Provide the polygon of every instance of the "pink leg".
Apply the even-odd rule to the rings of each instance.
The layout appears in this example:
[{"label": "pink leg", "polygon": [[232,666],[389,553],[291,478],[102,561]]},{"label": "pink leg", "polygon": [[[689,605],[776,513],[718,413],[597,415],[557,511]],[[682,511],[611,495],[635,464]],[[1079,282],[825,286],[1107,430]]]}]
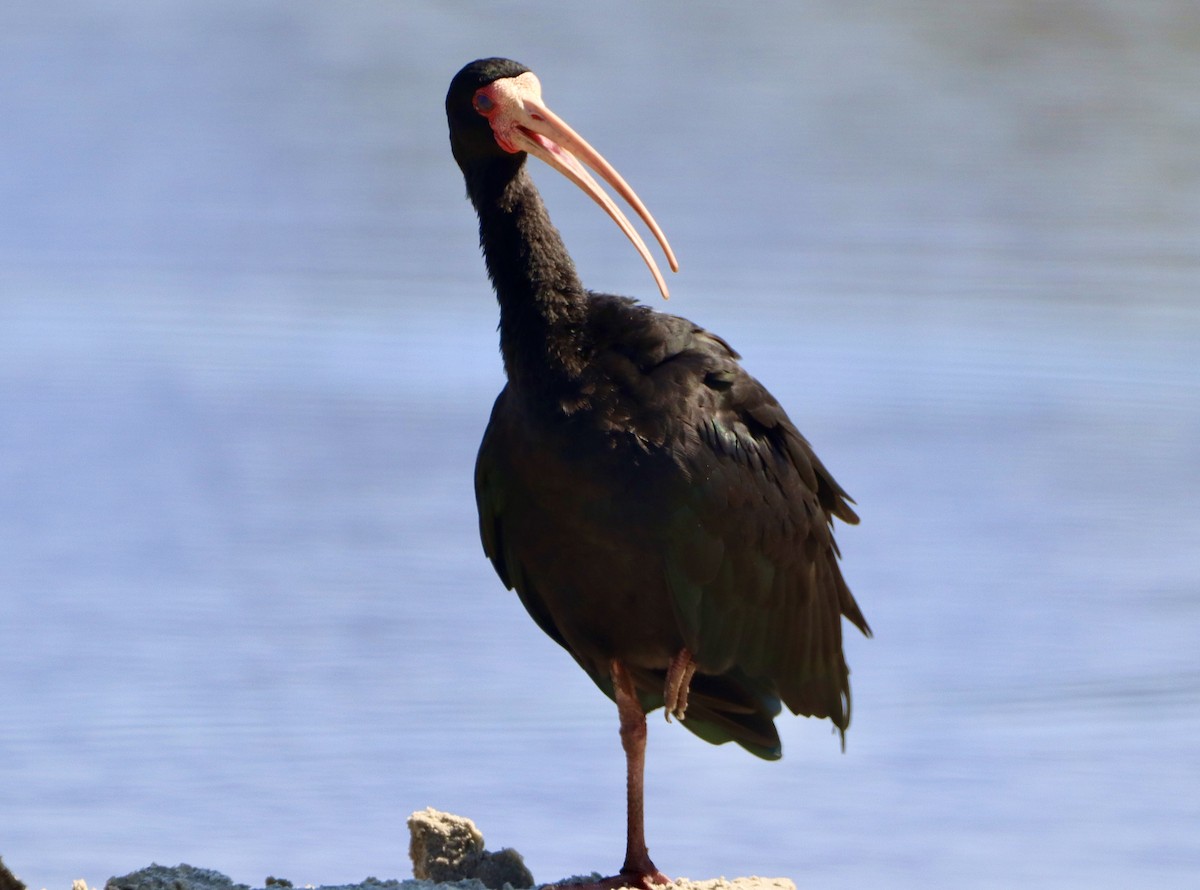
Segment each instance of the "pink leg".
[{"label": "pink leg", "polygon": [[684,648],[671,660],[666,676],[664,692],[664,708],[666,720],[670,722],[672,715],[682,720],[686,713],[690,683],[696,669],[696,663],[688,649]]},{"label": "pink leg", "polygon": [[627,761],[627,851],[620,877],[629,882],[621,886],[637,886],[648,888],[654,884],[662,884],[670,881],[654,865],[649,856],[644,834],[644,772],[647,729],[645,715],[638,700],[632,679],[620,662],[614,659],[610,665],[620,722],[620,734]]},{"label": "pink leg", "polygon": [[620,735],[627,762],[627,844],[625,862],[618,875],[588,884],[564,886],[564,890],[617,890],[621,888],[638,888],[642,890],[661,890],[657,885],[669,884],[670,880],[657,869],[649,857],[644,835],[644,771],[647,730],[645,715],[638,700],[633,680],[622,664],[616,658],[609,664],[620,721]]}]

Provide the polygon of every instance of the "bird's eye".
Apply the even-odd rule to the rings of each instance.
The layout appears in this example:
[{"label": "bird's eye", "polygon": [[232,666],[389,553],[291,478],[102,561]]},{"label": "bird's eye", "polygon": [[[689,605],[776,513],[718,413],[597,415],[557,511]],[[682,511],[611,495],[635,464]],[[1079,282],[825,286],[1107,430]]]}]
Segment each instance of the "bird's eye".
[{"label": "bird's eye", "polygon": [[483,92],[477,92],[473,99],[473,106],[478,113],[485,115],[493,111],[495,107],[495,102]]}]

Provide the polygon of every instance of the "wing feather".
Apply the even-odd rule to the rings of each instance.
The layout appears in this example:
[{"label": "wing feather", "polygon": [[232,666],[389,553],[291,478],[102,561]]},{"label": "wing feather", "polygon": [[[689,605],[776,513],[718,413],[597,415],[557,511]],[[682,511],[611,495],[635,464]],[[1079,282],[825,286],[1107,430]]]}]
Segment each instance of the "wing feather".
[{"label": "wing feather", "polygon": [[715,379],[733,382],[700,401],[693,417],[695,432],[679,455],[690,483],[669,527],[666,561],[668,582],[678,619],[702,671],[719,674],[734,670],[771,685],[793,713],[830,719],[844,733],[850,714],[849,672],[842,654],[842,615],[869,635],[869,629],[841,574],[831,526],[834,517],[857,522],[849,500],[777,403],[759,383],[735,365]]}]

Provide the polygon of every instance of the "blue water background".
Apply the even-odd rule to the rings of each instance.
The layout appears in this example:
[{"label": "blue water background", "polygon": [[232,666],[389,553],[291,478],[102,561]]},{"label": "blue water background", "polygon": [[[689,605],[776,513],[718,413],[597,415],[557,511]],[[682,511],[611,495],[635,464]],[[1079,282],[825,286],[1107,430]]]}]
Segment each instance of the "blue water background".
[{"label": "blue water background", "polygon": [[[538,70],[548,102],[625,173],[664,226],[682,262],[669,307],[724,335],[782,402],[859,505],[863,525],[839,531],[846,573],[877,635],[847,640],[856,703],[845,755],[825,723],[782,719],[785,759],[768,764],[651,719],[647,820],[654,859],[671,875],[778,874],[818,887],[1195,887],[1200,857],[1200,14],[1191,0],[1022,2],[480,3],[193,0],[15,3],[0,9],[0,856],[35,889],[103,879],[155,861],[212,866],[253,885],[272,873],[313,885],[408,874],[406,815],[429,804],[476,818],[492,847],[516,846],[541,881],[621,863],[624,777],[613,708],[502,588],[478,547],[471,482],[474,453],[503,374],[473,216],[447,147],[442,99],[452,73],[478,55],[509,54]],[[658,300],[639,259],[591,202],[543,169],[536,178],[589,286]]]}]

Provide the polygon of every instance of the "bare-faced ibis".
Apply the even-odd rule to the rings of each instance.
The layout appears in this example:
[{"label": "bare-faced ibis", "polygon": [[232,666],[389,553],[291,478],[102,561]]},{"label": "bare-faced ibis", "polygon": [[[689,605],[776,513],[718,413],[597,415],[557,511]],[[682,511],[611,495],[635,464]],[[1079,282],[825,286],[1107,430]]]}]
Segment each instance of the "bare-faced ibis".
[{"label": "bare-faced ibis", "polygon": [[529,175],[525,161],[530,153],[566,175],[605,208],[643,255],[665,297],[666,286],[640,236],[583,165],[598,173],[639,214],[676,268],[667,240],[633,191],[595,150],[542,102],[539,80],[525,66],[494,57],[470,63],[454,77],[445,100],[452,150],[479,218],[481,247],[500,307],[500,345],[508,383],[497,398],[478,455],[475,480],[482,544],[496,571],[544,632],[561,645],[616,704],[627,765],[627,850],[620,874],[602,884],[648,886],[667,881],[650,860],[642,826],[646,713],[658,707],[710,744],[732,741],[766,760],[782,756],[774,720],[784,703],[794,714],[830,719],[843,736],[850,719],[848,669],[842,652],[842,615],[868,636],[868,626],[841,574],[831,521],[858,522],[845,494],[770,393],[738,364],[739,356],[725,341],[680,317],[656,312],[632,299],[586,291]]}]

